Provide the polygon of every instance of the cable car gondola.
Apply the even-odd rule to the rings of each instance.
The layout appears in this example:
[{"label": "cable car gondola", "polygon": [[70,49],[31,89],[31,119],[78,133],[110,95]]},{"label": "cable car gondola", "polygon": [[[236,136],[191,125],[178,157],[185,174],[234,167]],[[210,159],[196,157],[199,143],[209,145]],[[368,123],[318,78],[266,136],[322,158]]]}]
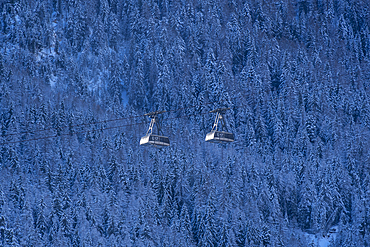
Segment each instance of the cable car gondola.
[{"label": "cable car gondola", "polygon": [[[210,111],[210,113],[216,113],[216,116],[214,124],[211,131],[206,136],[205,141],[209,142],[218,143],[229,143],[234,141],[234,134],[229,132],[228,132],[225,120],[223,116],[223,115],[226,111],[230,109],[231,108],[220,108]],[[222,127],[227,131],[219,131],[217,130],[218,126],[218,123],[221,118],[222,123]]]},{"label": "cable car gondola", "polygon": [[[140,140],[140,145],[147,146],[152,145],[156,147],[163,147],[168,146],[170,145],[169,138],[165,136],[164,137],[160,127],[159,122],[157,118],[157,115],[166,112],[164,111],[157,111],[149,113],[148,113],[143,116],[149,116],[151,119],[150,125],[148,130],[145,136],[143,136]],[[158,124],[157,125],[158,134],[153,134],[153,130],[154,124]],[[161,133],[162,135],[159,134]]]}]

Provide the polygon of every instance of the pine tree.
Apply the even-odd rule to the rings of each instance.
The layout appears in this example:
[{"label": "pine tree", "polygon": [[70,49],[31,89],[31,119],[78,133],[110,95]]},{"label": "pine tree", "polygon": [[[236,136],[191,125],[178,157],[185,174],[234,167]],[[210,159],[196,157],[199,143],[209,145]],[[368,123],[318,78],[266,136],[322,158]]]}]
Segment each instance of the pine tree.
[{"label": "pine tree", "polygon": [[19,177],[15,180],[12,180],[9,193],[10,193],[10,197],[13,203],[15,208],[21,210],[23,209],[25,202],[25,192],[26,192],[22,183],[22,181],[21,177]]},{"label": "pine tree", "polygon": [[41,39],[42,33],[41,33],[43,29],[41,25],[41,22],[38,16],[32,10],[28,10],[27,13],[25,20],[27,29],[26,30],[26,35],[27,47],[30,52],[35,54],[36,53],[40,50],[42,46],[42,42]]},{"label": "pine tree", "polygon": [[134,68],[136,69],[132,72],[135,74],[131,77],[133,78],[128,87],[129,103],[131,105],[135,108],[138,109],[144,109],[148,110],[149,104],[148,106],[149,100],[148,102],[147,92],[148,88],[145,87],[145,83],[146,77],[145,79],[144,62],[143,58],[144,59],[143,55],[139,49],[135,55],[136,61]]},{"label": "pine tree", "polygon": [[154,93],[153,96],[155,104],[154,105],[154,109],[157,110],[169,109],[170,105],[171,105],[169,91],[168,93],[169,87],[168,85],[171,83],[170,72],[168,66],[165,64],[160,70],[158,77],[158,79],[154,89]]},{"label": "pine tree", "polygon": [[183,205],[180,215],[180,232],[181,232],[184,239],[189,241],[187,242],[189,243],[193,242],[191,241],[193,236],[192,237],[191,227],[191,223],[189,213],[186,205]]},{"label": "pine tree", "polygon": [[34,215],[34,223],[35,227],[38,231],[38,232],[40,235],[42,239],[46,234],[49,227],[47,222],[47,218],[45,215],[45,207],[46,207],[45,203],[42,198],[39,204],[39,207],[35,210]]},{"label": "pine tree", "polygon": [[75,51],[80,52],[82,51],[85,40],[87,37],[88,33],[87,14],[87,9],[83,8],[83,5],[80,3],[75,5],[76,8],[74,13],[73,14],[73,20],[71,24],[73,25],[72,29],[73,41],[73,47]]},{"label": "pine tree", "polygon": [[93,34],[92,34],[90,43],[92,48],[95,55],[98,56],[103,48],[105,48],[105,43],[106,37],[105,39],[106,34],[104,29],[104,25],[102,20],[100,19],[102,18],[98,18],[95,22]]},{"label": "pine tree", "polygon": [[110,12],[108,22],[109,22],[108,31],[108,35],[109,45],[113,50],[118,51],[118,46],[120,39],[121,41],[120,34],[120,30],[119,21],[117,15],[112,12]]},{"label": "pine tree", "polygon": [[245,224],[242,222],[244,221],[242,217],[242,215],[239,215],[236,220],[234,227],[235,243],[236,241],[237,246],[246,246],[246,235],[247,231]]},{"label": "pine tree", "polygon": [[216,209],[214,204],[215,200],[214,195],[211,193],[214,193],[214,188],[213,188],[210,193],[205,210],[205,211],[201,219],[199,227],[200,229],[201,235],[199,240],[199,244],[202,246],[213,246],[216,244],[217,240],[217,236],[216,236],[218,229],[216,223]]}]

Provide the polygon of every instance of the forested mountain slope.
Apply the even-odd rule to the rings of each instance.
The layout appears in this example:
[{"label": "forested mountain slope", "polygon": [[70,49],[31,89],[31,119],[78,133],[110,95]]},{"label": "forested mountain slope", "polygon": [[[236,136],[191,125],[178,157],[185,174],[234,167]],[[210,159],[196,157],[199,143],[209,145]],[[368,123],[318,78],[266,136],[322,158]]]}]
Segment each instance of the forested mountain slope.
[{"label": "forested mountain slope", "polygon": [[[228,1],[134,0],[0,0],[0,246],[315,246],[312,236],[323,237],[334,225],[339,233],[330,246],[369,246],[370,241],[370,3],[366,0]],[[146,132],[150,120],[142,114],[155,110],[167,110],[161,116],[164,133],[170,137],[171,147],[160,149],[139,146],[139,140]],[[211,129],[215,116],[206,112],[219,107],[231,107],[226,116],[229,129],[236,135],[232,145],[204,143],[205,134]]]}]

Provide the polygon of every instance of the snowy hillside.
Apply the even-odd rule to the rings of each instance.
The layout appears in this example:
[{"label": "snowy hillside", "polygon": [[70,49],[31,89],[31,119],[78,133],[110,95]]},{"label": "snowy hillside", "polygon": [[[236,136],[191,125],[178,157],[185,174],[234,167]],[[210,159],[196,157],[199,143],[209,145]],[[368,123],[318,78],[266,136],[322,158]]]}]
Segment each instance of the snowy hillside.
[{"label": "snowy hillside", "polygon": [[[0,0],[0,246],[357,246],[370,246],[370,3],[366,0],[229,1],[107,0]],[[167,111],[160,116],[163,134],[169,138],[170,146],[163,149],[139,146],[139,140],[148,130],[150,119],[143,114],[157,110]],[[224,114],[227,129],[235,135],[235,141],[227,144],[205,143],[206,134],[212,129],[215,113],[208,112],[217,108],[230,108]]]}]

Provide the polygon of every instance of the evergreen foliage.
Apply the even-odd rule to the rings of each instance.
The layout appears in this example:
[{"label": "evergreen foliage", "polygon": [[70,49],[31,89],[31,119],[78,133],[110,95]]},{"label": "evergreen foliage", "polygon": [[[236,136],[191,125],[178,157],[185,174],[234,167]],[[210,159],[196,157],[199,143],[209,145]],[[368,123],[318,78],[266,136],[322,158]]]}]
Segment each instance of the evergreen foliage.
[{"label": "evergreen foliage", "polygon": [[[332,240],[331,246],[370,246],[370,82],[370,3],[365,0],[316,1],[312,0],[288,1],[192,1],[44,0],[0,1],[0,246],[311,246],[313,237],[326,236],[334,225],[338,230],[337,237]],[[149,123],[142,115],[154,110],[164,110],[162,128],[171,141],[171,147],[161,149],[140,147],[138,143]],[[236,142],[227,145],[204,143],[205,134],[211,129],[214,116],[206,112],[218,107],[231,107],[226,116],[229,130],[235,134]]]}]

